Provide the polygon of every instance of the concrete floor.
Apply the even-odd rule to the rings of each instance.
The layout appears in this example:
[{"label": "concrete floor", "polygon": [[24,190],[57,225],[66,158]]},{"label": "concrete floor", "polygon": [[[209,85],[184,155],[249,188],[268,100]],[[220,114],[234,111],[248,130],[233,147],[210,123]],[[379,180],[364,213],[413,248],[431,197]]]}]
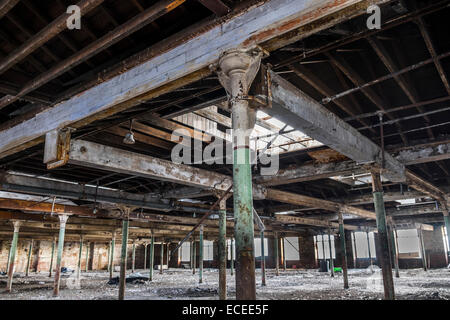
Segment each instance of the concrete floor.
[{"label": "concrete floor", "polygon": [[[349,269],[349,279],[350,289],[344,291],[341,273],[332,278],[328,274],[310,270],[294,270],[280,271],[280,276],[275,276],[274,270],[267,270],[267,287],[261,287],[259,268],[256,272],[257,278],[257,299],[297,300],[310,299],[324,300],[329,299],[383,299],[383,291],[380,269],[372,275],[367,269]],[[13,299],[23,299],[50,300],[55,299],[76,300],[80,299],[97,300],[104,300],[117,299],[119,286],[107,284],[110,275],[105,271],[82,272],[80,287],[78,287],[75,274],[63,275],[61,283],[61,294],[59,298],[52,298],[53,278],[49,278],[47,273],[32,273],[27,278],[22,274],[16,274],[11,295],[0,290],[0,300]],[[198,273],[192,276],[192,271],[183,269],[164,270],[163,276],[155,270],[153,282],[127,283],[126,294],[126,299],[141,299],[146,300],[169,299],[217,299],[218,273],[217,269],[205,269],[203,283],[198,285]],[[421,269],[413,269],[400,271],[400,278],[394,278],[397,299],[450,299],[450,269],[440,269],[430,270],[426,272]],[[230,275],[228,270],[227,278],[228,284],[228,295],[231,300],[235,298],[235,277]],[[0,285],[3,289],[6,285],[6,276],[0,276]],[[148,270],[137,270],[142,276],[148,276]],[[113,275],[118,277],[118,271]]]}]

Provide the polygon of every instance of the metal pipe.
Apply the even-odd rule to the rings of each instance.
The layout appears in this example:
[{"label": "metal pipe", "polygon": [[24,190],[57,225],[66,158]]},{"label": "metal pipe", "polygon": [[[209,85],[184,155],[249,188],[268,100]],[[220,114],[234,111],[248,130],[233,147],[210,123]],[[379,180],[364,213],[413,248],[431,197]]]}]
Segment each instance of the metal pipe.
[{"label": "metal pipe", "polygon": [[114,261],[115,243],[115,239],[116,235],[115,231],[112,232],[111,247],[111,252],[109,264],[110,264],[110,269],[109,271],[110,277],[111,280],[113,275],[114,269]]},{"label": "metal pipe", "polygon": [[30,265],[32,252],[33,246],[33,239],[31,239],[29,246],[28,256],[27,261],[26,271],[26,275],[28,278]]},{"label": "metal pipe", "polygon": [[219,264],[219,300],[226,300],[227,293],[226,280],[227,254],[226,249],[226,199],[223,199],[219,205],[219,229],[218,242]]},{"label": "metal pipe", "polygon": [[15,261],[15,257],[16,253],[19,234],[20,224],[21,222],[17,220],[13,220],[15,221],[12,221],[14,229],[13,237],[11,245],[10,254],[9,266],[8,271],[8,277],[7,282],[6,291],[10,293],[12,288],[12,283],[14,271]]},{"label": "metal pipe", "polygon": [[394,233],[395,241],[395,245],[394,243],[395,248],[395,252],[396,256],[395,255],[396,261],[396,277],[399,278],[399,256],[398,241],[398,237],[397,230],[394,226],[394,230],[395,234]]},{"label": "metal pipe", "polygon": [[322,247],[323,259],[324,263],[326,261],[325,250],[325,244],[324,235],[322,232]]},{"label": "metal pipe", "polygon": [[128,213],[122,222],[122,237],[121,260],[120,268],[119,289],[119,300],[124,300],[125,296],[126,275],[127,261],[127,246],[128,242],[129,220],[129,210],[130,209],[126,208],[126,212]]},{"label": "metal pipe", "polygon": [[203,225],[200,225],[199,234],[199,283],[202,283],[203,281],[203,254],[204,250],[203,235]]},{"label": "metal pipe", "polygon": [[386,222],[386,216],[383,195],[383,190],[380,173],[374,171],[371,173],[372,177],[372,184],[375,210],[376,214],[376,219],[381,256],[380,255],[379,260],[382,270],[384,290],[384,295],[386,300],[395,300],[395,293],[392,272],[392,266],[390,256],[389,242],[388,238]]},{"label": "metal pipe", "polygon": [[53,264],[54,256],[54,252],[56,244],[56,239],[54,238],[52,243],[52,247],[50,263],[49,273],[49,277],[52,277]]},{"label": "metal pipe", "polygon": [[329,245],[330,259],[330,271],[331,277],[334,277],[334,264],[332,252],[331,235],[331,229],[329,226],[328,231],[328,241]]},{"label": "metal pipe", "polygon": [[[170,250],[170,242],[167,242],[166,247],[166,259],[168,268],[169,270],[170,258],[170,254],[169,256]],[[175,253],[175,250],[174,251]]]},{"label": "metal pipe", "polygon": [[56,265],[54,284],[53,296],[59,296],[60,284],[61,265],[64,246],[65,228],[67,220],[69,216],[67,215],[59,215],[60,225],[58,243],[58,247]]},{"label": "metal pipe", "polygon": [[154,237],[153,232],[151,237],[150,252],[150,258],[149,275],[149,281],[151,281],[153,280],[153,276],[154,258]]},{"label": "metal pipe", "polygon": [[339,219],[338,217],[339,223],[339,234],[341,246],[342,263],[343,275],[344,285],[344,289],[348,289],[349,287],[348,279],[347,260],[347,253],[346,248],[345,233],[343,219],[342,212],[339,212]]},{"label": "metal pipe", "polygon": [[266,286],[266,278],[265,261],[265,257],[264,238],[264,231],[260,231],[261,247],[261,266],[262,282],[262,286]]},{"label": "metal pipe", "polygon": [[190,267],[192,271],[193,268],[193,242],[191,239],[190,244]]},{"label": "metal pipe", "polygon": [[107,262],[108,260],[107,268],[107,272],[109,273],[111,265],[110,267],[111,248],[111,241],[109,241],[108,246],[108,251]]}]

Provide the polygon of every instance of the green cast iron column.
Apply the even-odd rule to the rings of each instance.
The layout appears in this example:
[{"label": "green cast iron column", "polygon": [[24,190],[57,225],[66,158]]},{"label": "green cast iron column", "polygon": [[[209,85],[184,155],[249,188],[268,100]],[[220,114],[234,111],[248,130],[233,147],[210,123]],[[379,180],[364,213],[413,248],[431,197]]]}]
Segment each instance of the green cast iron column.
[{"label": "green cast iron column", "polygon": [[19,234],[20,225],[20,221],[16,220],[12,221],[14,229],[13,237],[11,245],[10,254],[9,266],[8,271],[8,276],[6,290],[7,292],[11,292],[12,286],[13,275],[14,271],[15,257],[16,253]]},{"label": "green cast iron column", "polygon": [[26,276],[30,275],[29,274],[29,271],[31,259],[31,256],[33,248],[33,239],[31,239],[29,246],[28,256],[27,260],[26,271]]},{"label": "green cast iron column", "polygon": [[395,300],[395,295],[392,271],[392,263],[391,265],[389,242],[387,230],[386,217],[383,195],[383,189],[381,181],[381,177],[379,172],[371,172],[372,179],[374,203],[378,233],[379,242],[381,255],[379,259],[382,270],[384,290],[385,300]]},{"label": "green cast iron column", "polygon": [[345,233],[343,219],[342,212],[339,212],[339,229],[341,246],[342,264],[343,273],[344,285],[344,289],[348,289],[349,288],[348,279],[347,255],[346,248]]},{"label": "green cast iron column", "polygon": [[58,247],[56,265],[54,284],[53,296],[59,296],[60,285],[61,265],[64,246],[65,228],[68,217],[67,215],[59,215],[60,223],[59,235],[58,242]]},{"label": "green cast iron column", "polygon": [[127,246],[128,242],[129,220],[129,210],[130,209],[126,208],[126,217],[123,219],[122,224],[122,236],[121,259],[120,267],[119,290],[119,300],[124,300],[125,296],[126,275],[127,261]]},{"label": "green cast iron column", "polygon": [[227,293],[226,280],[227,254],[226,249],[226,199],[222,199],[219,204],[219,229],[218,242],[219,264],[219,300],[226,300]]},{"label": "green cast iron column", "polygon": [[203,239],[203,225],[200,225],[199,236],[199,283],[202,283],[203,281],[203,250],[204,252],[203,244],[204,246]]},{"label": "green cast iron column", "polygon": [[283,263],[283,270],[286,271],[287,261],[286,262],[286,258],[285,243],[286,245],[285,237],[283,237],[279,240],[281,240],[282,249]]}]

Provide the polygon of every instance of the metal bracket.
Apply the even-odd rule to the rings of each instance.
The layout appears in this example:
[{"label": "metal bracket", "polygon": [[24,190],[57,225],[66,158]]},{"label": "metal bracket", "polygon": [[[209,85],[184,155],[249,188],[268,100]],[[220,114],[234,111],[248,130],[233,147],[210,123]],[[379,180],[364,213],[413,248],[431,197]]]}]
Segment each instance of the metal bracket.
[{"label": "metal bracket", "polygon": [[68,127],[69,128],[58,129],[51,131],[46,134],[44,156],[44,161],[47,165],[47,169],[52,169],[63,166],[68,162],[69,158],[69,152],[70,146],[71,134],[75,129]]}]

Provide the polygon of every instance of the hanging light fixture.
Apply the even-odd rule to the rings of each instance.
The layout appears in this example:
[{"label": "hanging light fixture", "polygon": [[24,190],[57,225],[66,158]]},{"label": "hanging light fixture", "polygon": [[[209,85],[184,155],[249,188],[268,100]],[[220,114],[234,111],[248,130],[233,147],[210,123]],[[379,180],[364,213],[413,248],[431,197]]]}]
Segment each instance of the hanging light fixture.
[{"label": "hanging light fixture", "polygon": [[132,125],[133,121],[131,118],[130,123],[130,127],[129,131],[125,136],[123,140],[124,145],[125,144],[129,144],[130,145],[135,144],[135,140],[134,135],[132,131]]}]

